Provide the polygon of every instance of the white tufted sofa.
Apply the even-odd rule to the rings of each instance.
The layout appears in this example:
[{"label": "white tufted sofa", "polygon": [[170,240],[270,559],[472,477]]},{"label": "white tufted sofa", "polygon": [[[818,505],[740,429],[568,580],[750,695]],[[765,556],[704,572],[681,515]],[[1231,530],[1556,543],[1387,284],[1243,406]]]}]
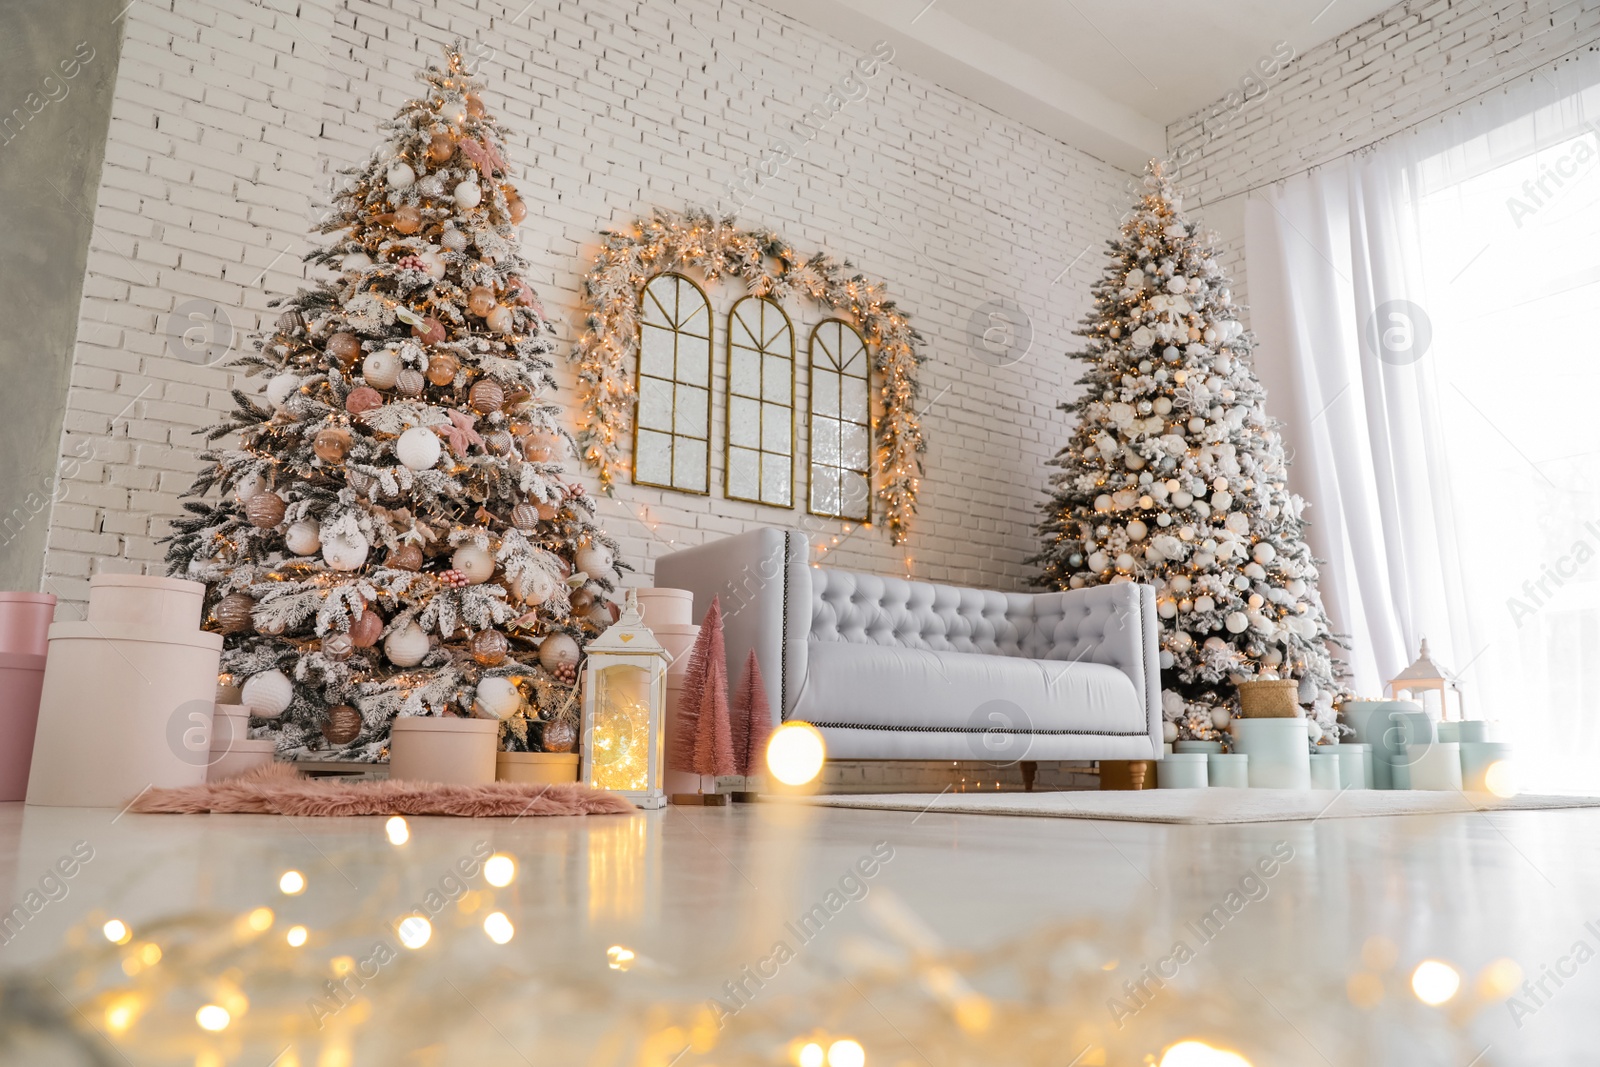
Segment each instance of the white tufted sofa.
[{"label": "white tufted sofa", "polygon": [[825,735],[832,758],[1034,760],[1159,758],[1161,721],[1155,604],[1151,587],[1128,584],[1037,594],[1001,593],[841,571],[812,565],[803,531],[762,529],[659,558],[655,570],[656,585],[693,590],[697,622],[716,597],[721,597],[730,681],[737,680],[750,650],[756,649],[776,715],[811,722]]}]

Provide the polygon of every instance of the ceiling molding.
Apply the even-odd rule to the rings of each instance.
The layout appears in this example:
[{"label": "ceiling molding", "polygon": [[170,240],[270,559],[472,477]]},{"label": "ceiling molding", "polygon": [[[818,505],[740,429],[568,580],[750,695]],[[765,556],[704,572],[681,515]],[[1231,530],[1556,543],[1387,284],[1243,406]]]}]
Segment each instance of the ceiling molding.
[{"label": "ceiling molding", "polygon": [[1139,172],[1150,157],[1163,155],[1167,146],[1164,126],[1085,83],[1053,69],[1042,61],[939,11],[936,0],[885,0],[866,13],[841,0],[762,0],[768,7],[841,39],[864,52],[883,39],[895,49],[893,64],[1133,174]]}]

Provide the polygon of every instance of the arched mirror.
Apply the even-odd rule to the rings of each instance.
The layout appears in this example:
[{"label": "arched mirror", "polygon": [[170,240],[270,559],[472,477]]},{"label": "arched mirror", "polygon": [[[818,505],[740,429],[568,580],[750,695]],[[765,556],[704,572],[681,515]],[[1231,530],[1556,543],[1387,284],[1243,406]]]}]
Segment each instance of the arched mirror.
[{"label": "arched mirror", "polygon": [[830,319],[816,325],[810,337],[810,405],[809,512],[819,516],[864,522],[871,518],[870,366],[867,345],[859,333],[844,320]]},{"label": "arched mirror", "polygon": [[709,301],[696,282],[676,273],[663,273],[650,280],[640,295],[640,333],[638,351],[638,397],[634,423],[634,482],[699,494],[709,493],[709,462],[712,320]]},{"label": "arched mirror", "polygon": [[737,302],[729,313],[727,420],[728,443],[724,493],[730,498],[787,508],[793,506],[795,338],[791,321],[780,306],[768,298],[746,297]]}]

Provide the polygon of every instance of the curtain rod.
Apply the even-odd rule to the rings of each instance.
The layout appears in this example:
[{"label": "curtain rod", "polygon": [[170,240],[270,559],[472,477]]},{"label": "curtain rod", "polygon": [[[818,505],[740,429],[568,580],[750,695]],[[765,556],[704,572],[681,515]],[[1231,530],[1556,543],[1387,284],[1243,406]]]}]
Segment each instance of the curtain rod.
[{"label": "curtain rod", "polygon": [[1507,78],[1495,85],[1482,89],[1467,101],[1449,105],[1399,128],[1355,146],[1326,156],[1297,170],[1291,171],[1209,200],[1196,202],[1194,211],[1244,195],[1310,172],[1342,157],[1368,151],[1388,141],[1412,132],[1424,125],[1452,113],[1460,113],[1477,104],[1492,93],[1504,91],[1524,78],[1532,79],[1541,76],[1547,70],[1576,57],[1579,52],[1600,50],[1600,41],[1591,40],[1574,47],[1541,64],[1537,68]]}]

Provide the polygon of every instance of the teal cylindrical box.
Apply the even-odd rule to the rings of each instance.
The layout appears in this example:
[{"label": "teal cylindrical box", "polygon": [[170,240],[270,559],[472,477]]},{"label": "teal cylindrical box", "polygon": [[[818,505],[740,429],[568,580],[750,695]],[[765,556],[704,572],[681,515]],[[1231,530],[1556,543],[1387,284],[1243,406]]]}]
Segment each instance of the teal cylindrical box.
[{"label": "teal cylindrical box", "polygon": [[1373,780],[1372,746],[1356,742],[1345,742],[1336,746],[1335,753],[1339,760],[1339,784],[1341,789],[1374,789]]},{"label": "teal cylindrical box", "polygon": [[1206,753],[1175,753],[1156,762],[1158,787],[1163,789],[1186,788],[1204,788],[1208,786],[1207,757]]},{"label": "teal cylindrical box", "polygon": [[1213,788],[1245,788],[1249,787],[1248,772],[1248,756],[1241,753],[1214,753],[1209,755],[1207,765],[1209,785]]}]

